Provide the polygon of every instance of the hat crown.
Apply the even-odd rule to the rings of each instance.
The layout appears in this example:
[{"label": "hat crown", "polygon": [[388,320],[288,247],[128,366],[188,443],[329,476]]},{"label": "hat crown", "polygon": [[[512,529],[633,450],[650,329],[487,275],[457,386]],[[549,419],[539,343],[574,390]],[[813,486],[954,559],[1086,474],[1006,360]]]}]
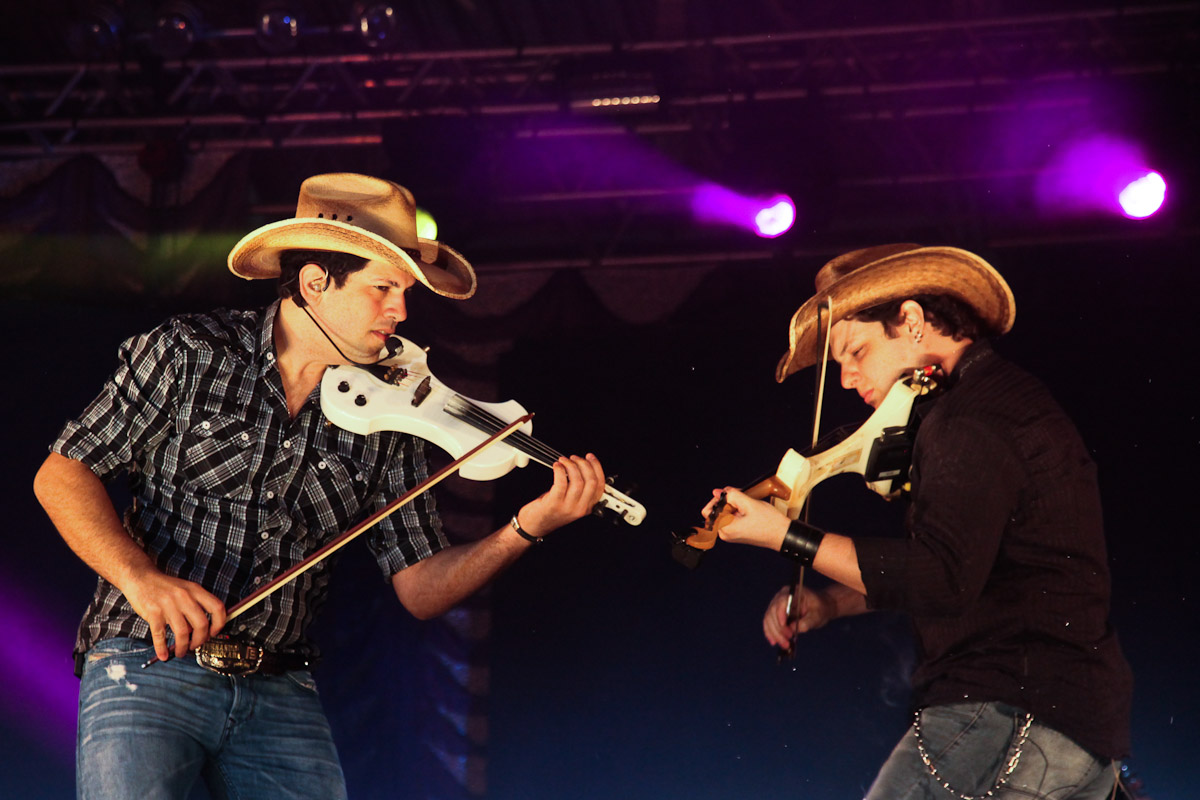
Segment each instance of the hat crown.
[{"label": "hat crown", "polygon": [[279,277],[281,268],[279,255],[288,250],[320,250],[340,252],[358,256],[368,261],[377,260],[413,274],[420,282],[438,294],[455,299],[464,299],[474,295],[477,283],[474,270],[463,256],[445,244],[418,236],[415,199],[406,188],[390,181],[354,173],[332,173],[312,176],[301,183],[295,217],[264,225],[244,236],[228,254],[228,266],[234,274],[247,279]]},{"label": "hat crown", "polygon": [[393,182],[368,176],[350,173],[334,173],[312,176],[301,183],[295,218],[317,218],[340,222],[358,227],[382,237],[403,248],[417,249],[419,245],[416,227],[416,210],[413,195],[405,188]]},{"label": "hat crown", "polygon": [[836,257],[825,264],[818,272],[815,278],[815,287],[818,295],[824,294],[830,286],[850,274],[867,265],[887,257],[912,250],[920,249],[921,245],[910,243],[895,243],[854,250]]}]

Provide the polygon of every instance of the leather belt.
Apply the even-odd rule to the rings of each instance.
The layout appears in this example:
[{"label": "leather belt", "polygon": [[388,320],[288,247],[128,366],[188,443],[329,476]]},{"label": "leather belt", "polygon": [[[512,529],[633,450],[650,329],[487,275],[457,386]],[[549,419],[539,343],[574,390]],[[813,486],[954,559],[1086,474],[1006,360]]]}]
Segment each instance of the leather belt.
[{"label": "leather belt", "polygon": [[255,644],[219,637],[208,640],[195,651],[195,657],[198,664],[211,671],[228,676],[236,676],[252,674],[277,675],[293,670],[308,669],[312,662],[309,657],[295,653],[269,651]]}]

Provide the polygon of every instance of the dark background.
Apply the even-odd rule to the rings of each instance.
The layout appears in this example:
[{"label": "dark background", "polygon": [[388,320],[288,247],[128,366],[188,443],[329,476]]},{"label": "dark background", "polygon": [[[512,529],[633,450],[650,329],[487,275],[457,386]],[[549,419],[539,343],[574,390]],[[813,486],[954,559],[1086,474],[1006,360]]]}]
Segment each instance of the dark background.
[{"label": "dark background", "polygon": [[[1008,278],[1018,302],[1017,326],[997,347],[1044,379],[1079,426],[1101,470],[1113,577],[1113,617],[1136,675],[1133,769],[1149,798],[1193,796],[1198,718],[1193,467],[1200,439],[1196,416],[1196,4],[937,2],[855,4],[755,2],[428,2],[400,6],[402,40],[388,51],[364,50],[341,28],[347,9],[333,2],[307,5],[313,36],[288,57],[265,63],[228,6],[203,6],[210,29],[185,60],[151,57],[135,34],[157,4],[132,2],[124,55],[85,63],[65,48],[62,33],[84,4],[49,3],[10,14],[0,75],[0,313],[9,346],[3,406],[8,534],[0,566],[1,796],[67,797],[73,789],[74,684],[68,653],[94,578],[58,538],[31,496],[31,478],[64,419],[79,412],[113,368],[118,342],[178,311],[265,305],[273,289],[233,279],[223,258],[245,231],[293,213],[299,179],[318,171],[357,170],[401,181],[440,222],[439,236],[477,265],[480,293],[464,304],[418,294],[404,335],[433,345],[431,368],[480,400],[516,399],[536,413],[538,436],[564,452],[594,450],[649,509],[639,529],[589,518],[549,539],[448,619],[416,624],[397,606],[362,550],[349,547],[321,632],[326,658],[318,673],[354,797],[859,797],[907,723],[908,632],[903,618],[880,615],[840,621],[802,640],[798,659],[780,666],[759,632],[762,609],[790,572],[773,554],[721,545],[692,573],[670,560],[668,531],[692,524],[713,486],[751,483],[809,437],[812,377],[773,382],[789,319],[824,260],[850,248],[894,240],[959,245],[981,253]],[[1171,185],[1167,208],[1147,221],[1039,205],[1036,182],[1066,144],[1094,132],[1137,141]],[[800,207],[797,227],[774,241],[693,220],[681,199],[705,180],[753,195],[787,191]],[[547,474],[535,465],[481,488],[450,485],[440,498],[454,534],[470,539],[544,488]],[[895,530],[899,512],[847,476],[824,484],[814,496],[814,522],[839,531]],[[570,101],[612,84],[661,92],[653,108],[593,115]],[[853,400],[835,391],[826,410],[826,427],[866,417]]]}]

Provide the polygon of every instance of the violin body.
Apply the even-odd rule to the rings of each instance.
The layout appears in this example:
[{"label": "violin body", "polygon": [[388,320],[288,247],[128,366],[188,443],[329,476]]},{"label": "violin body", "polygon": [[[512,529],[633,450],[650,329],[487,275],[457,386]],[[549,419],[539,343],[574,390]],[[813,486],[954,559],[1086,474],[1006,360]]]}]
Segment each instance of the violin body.
[{"label": "violin body", "polygon": [[[447,413],[444,406],[453,393],[427,371],[420,375],[412,371],[397,383],[390,383],[386,378],[387,371],[349,366],[331,366],[326,371],[321,388],[321,408],[327,418],[341,428],[364,435],[381,431],[396,431],[413,435],[431,442],[456,459],[486,436],[475,427]],[[514,447],[501,445],[485,451],[460,467],[459,474],[466,479],[481,481],[493,480],[529,463],[529,456]],[[515,399],[502,403],[473,402],[501,419],[513,421],[527,412]],[[417,389],[426,374],[430,377],[430,395],[423,402],[415,403]],[[519,431],[531,436],[533,424],[530,420]]]},{"label": "violin body", "polygon": [[[402,344],[395,355],[379,366],[330,366],[321,381],[321,409],[328,419],[341,428],[364,435],[385,430],[407,433],[427,440],[457,458],[509,423],[525,415],[526,411],[515,399],[493,404],[467,398],[453,391],[428,370],[426,351],[404,337],[398,337]],[[551,468],[561,454],[532,437],[532,421],[528,421],[506,440],[472,458],[458,469],[462,477],[473,480],[494,480],[533,460]],[[645,515],[644,506],[608,484],[600,505],[630,524],[639,525]]]}]

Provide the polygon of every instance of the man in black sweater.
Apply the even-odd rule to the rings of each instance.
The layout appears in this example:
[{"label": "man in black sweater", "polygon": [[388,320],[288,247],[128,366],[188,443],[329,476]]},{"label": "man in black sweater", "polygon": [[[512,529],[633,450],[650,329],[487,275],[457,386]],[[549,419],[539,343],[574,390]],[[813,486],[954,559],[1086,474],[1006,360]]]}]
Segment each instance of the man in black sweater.
[{"label": "man in black sweater", "polygon": [[1012,293],[1002,277],[979,256],[956,248],[899,244],[854,251],[829,262],[816,277],[817,293],[793,316],[789,350],[777,368],[778,381],[819,360],[826,335],[829,355],[841,366],[841,383],[876,408],[899,377],[917,367],[941,366],[944,392],[924,409],[913,449],[906,539],[851,536],[822,532],[732,488],[721,490],[735,518],[720,530],[721,539],[777,549],[835,581],[827,589],[804,589],[789,622],[790,587],[782,589],[768,606],[763,625],[768,641],[787,649],[796,634],[821,627],[834,618],[880,609],[904,610],[912,619],[919,659],[913,677],[914,721],[880,772],[866,800],[987,796],[1087,800],[1111,796],[1120,759],[1128,754],[1132,676],[1109,623],[1109,576],[1095,467],[1074,426],[1040,381],[996,354],[986,339],[1010,330],[1016,313]]}]

